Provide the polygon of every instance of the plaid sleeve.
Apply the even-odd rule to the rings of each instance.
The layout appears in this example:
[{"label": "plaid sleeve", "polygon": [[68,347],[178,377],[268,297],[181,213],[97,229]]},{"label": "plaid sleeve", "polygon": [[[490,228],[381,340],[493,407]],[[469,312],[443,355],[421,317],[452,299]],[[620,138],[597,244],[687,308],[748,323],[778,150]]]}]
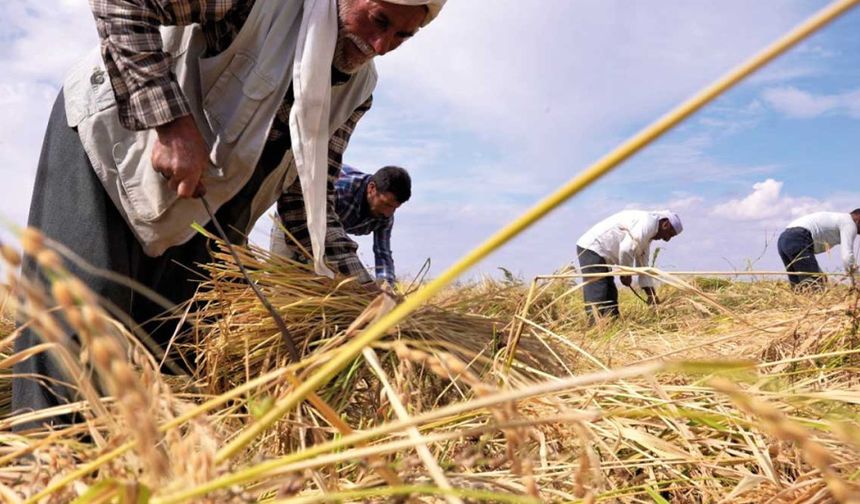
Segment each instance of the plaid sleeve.
[{"label": "plaid sleeve", "polygon": [[387,281],[389,284],[394,285],[395,277],[394,262],[390,244],[391,234],[393,226],[393,217],[385,226],[378,230],[374,231],[374,243],[373,248],[375,260],[376,278]]},{"label": "plaid sleeve", "polygon": [[[357,277],[362,284],[374,281],[356,254],[358,246],[346,233],[335,210],[336,196],[335,185],[341,170],[343,155],[356,125],[372,104],[372,96],[356,109],[344,125],[332,135],[329,145],[327,188],[327,221],[326,244],[326,260],[342,274],[352,277]],[[311,250],[310,238],[307,227],[305,209],[299,180],[297,179],[280,197],[277,206],[279,216],[284,226],[307,250]]]},{"label": "plaid sleeve", "polygon": [[170,56],[163,52],[159,27],[165,25],[186,25],[194,23],[204,24],[222,19],[236,4],[249,2],[240,0],[89,0],[101,41],[101,52],[117,102],[120,121],[125,127],[135,130],[149,129],[169,122],[176,118],[190,114],[189,105],[173,75]]}]

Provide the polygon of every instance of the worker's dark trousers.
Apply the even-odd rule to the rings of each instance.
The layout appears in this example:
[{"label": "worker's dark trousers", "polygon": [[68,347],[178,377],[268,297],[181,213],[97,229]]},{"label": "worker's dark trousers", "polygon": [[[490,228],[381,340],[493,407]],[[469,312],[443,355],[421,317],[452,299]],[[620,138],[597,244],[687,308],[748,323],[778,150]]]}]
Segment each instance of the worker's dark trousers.
[{"label": "worker's dark trousers", "polygon": [[[586,312],[590,323],[594,323],[597,314],[601,318],[609,317],[614,318],[619,317],[618,292],[613,275],[600,278],[586,279],[583,291]],[[610,272],[611,268],[603,257],[591,250],[576,246],[582,274],[606,273]]]},{"label": "worker's dark trousers", "polygon": [[820,288],[823,284],[823,276],[795,275],[790,274],[795,272],[802,273],[820,273],[821,269],[815,257],[813,240],[810,231],[801,227],[792,227],[783,231],[779,237],[777,246],[779,254],[787,270],[790,283],[794,288],[805,287],[811,287]]},{"label": "worker's dark trousers", "polygon": [[[39,163],[29,216],[29,225],[38,228],[48,237],[66,246],[93,266],[128,277],[154,290],[173,303],[179,304],[191,299],[203,274],[197,265],[211,262],[209,243],[202,235],[197,235],[185,244],[168,249],[161,257],[148,257],[107,194],[92,168],[76,131],[67,126],[62,91],[54,106],[47,129]],[[12,410],[16,413],[37,410],[78,400],[74,391],[62,384],[69,381],[64,371],[49,352],[41,352],[15,365],[12,392]],[[158,345],[165,346],[176,328],[174,324],[155,324],[151,319],[166,310],[128,287],[83,270],[72,264],[67,264],[68,268],[85,282],[103,301],[104,307],[113,307],[126,316],[124,321],[133,329],[146,331]],[[244,229],[248,221],[248,209],[241,202],[251,202],[248,191],[255,191],[260,179],[256,173],[251,182],[230,202],[219,210],[217,215],[225,229]],[[17,352],[41,343],[40,336],[25,328],[14,343]],[[26,260],[22,274],[33,279],[44,279],[31,260]],[[47,422],[56,425],[70,422],[70,417],[56,417]],[[232,231],[231,241],[242,241],[241,235]],[[36,425],[26,424],[14,427],[19,431]]]}]

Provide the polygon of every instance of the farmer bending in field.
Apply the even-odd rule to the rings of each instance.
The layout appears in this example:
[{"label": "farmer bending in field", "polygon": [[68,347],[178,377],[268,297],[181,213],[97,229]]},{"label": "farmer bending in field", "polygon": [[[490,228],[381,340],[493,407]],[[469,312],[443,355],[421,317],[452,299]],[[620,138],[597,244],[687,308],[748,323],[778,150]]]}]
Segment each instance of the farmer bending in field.
[{"label": "farmer bending in field", "polygon": [[[405,169],[392,166],[383,167],[374,174],[366,174],[348,165],[343,165],[338,179],[335,183],[336,197],[336,212],[341,224],[346,232],[353,235],[365,235],[373,233],[374,237],[375,274],[377,281],[394,285],[395,279],[394,262],[390,243],[395,211],[411,197],[411,178]],[[278,201],[278,213],[281,224],[273,223],[271,234],[271,252],[298,260],[304,258],[295,252],[292,241],[284,235],[281,225],[293,232],[305,230],[300,194],[285,192]],[[373,281],[355,253],[358,247],[355,242],[343,262],[361,283]]]},{"label": "farmer bending in field", "polygon": [[[788,273],[789,282],[793,288],[808,287],[822,288],[825,281],[823,276],[815,275],[822,272],[814,255],[824,252],[841,243],[841,256],[845,270],[850,274],[854,271],[856,264],[854,253],[854,242],[860,231],[860,207],[849,213],[827,212],[817,212],[799,218],[791,222],[778,238],[778,251]],[[791,273],[810,273],[814,275],[798,275]]]},{"label": "farmer bending in field", "polygon": [[[257,219],[285,190],[302,196],[307,244],[317,273],[333,276],[324,258],[337,255],[351,244],[334,211],[334,186],[353,127],[370,107],[378,75],[371,60],[398,47],[436,17],[447,0],[90,0],[102,45],[72,69],[54,106],[46,132],[28,223],[98,267],[137,280],[178,305],[191,298],[203,273],[197,264],[211,262],[209,242],[190,227],[195,221],[214,229],[200,196],[204,196],[233,243],[242,243]],[[13,411],[24,412],[76,400],[70,389],[56,382],[67,381],[62,369],[44,352],[15,365]],[[129,288],[73,267],[90,288],[141,325],[164,310]],[[158,344],[165,346],[173,330],[144,325]],[[16,352],[41,342],[27,329],[16,340]],[[24,274],[34,274],[30,263]]]},{"label": "farmer bending in field", "polygon": [[[651,241],[655,239],[666,241],[679,234],[683,229],[681,221],[677,214],[667,211],[654,212],[634,210],[626,210],[615,214],[601,221],[588,230],[577,242],[577,250],[582,274],[608,273],[603,277],[587,279],[583,289],[586,310],[590,322],[594,323],[596,316],[617,318],[619,314],[618,293],[613,276],[607,274],[611,272],[610,265],[646,267],[648,262]],[[646,293],[648,302],[653,305],[659,303],[651,276],[640,274],[638,283]],[[623,285],[630,287],[632,283],[632,276],[622,275],[619,279]]]}]

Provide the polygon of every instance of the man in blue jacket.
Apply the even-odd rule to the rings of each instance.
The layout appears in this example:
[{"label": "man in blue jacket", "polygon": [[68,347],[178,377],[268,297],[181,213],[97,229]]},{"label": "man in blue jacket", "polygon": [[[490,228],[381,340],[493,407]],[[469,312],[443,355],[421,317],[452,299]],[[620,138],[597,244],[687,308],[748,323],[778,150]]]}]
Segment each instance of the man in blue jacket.
[{"label": "man in blue jacket", "polygon": [[[375,276],[378,281],[385,281],[392,285],[395,281],[395,267],[390,243],[395,211],[411,197],[411,179],[406,169],[387,165],[371,175],[344,164],[335,185],[336,200],[335,205],[337,216],[344,230],[351,235],[374,235]],[[345,272],[354,275],[363,284],[373,280],[355,254],[358,245],[353,242],[353,249],[339,257],[327,251],[328,258],[339,263],[341,269],[348,268]],[[301,207],[286,194],[278,201],[278,212],[281,223],[285,228],[301,232]],[[280,225],[274,223],[271,236],[271,249],[274,253],[290,257],[295,257],[290,241],[284,234]]]}]

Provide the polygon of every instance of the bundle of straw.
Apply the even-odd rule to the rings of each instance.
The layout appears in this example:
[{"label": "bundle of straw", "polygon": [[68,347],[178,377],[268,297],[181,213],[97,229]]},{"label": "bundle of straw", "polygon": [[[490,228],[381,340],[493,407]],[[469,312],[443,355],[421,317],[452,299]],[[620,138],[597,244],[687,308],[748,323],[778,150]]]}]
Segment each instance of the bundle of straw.
[{"label": "bundle of straw", "polygon": [[[218,393],[258,375],[289,363],[289,353],[275,322],[248,286],[230,254],[222,251],[214,255],[216,261],[206,267],[211,277],[202,283],[189,318],[197,323],[198,333],[180,348],[186,353],[197,355],[197,381],[204,383],[208,392]],[[335,348],[349,337],[346,330],[365,310],[375,297],[352,280],[333,280],[318,276],[307,265],[273,255],[262,249],[234,247],[251,278],[283,318],[294,342],[310,360],[315,352]],[[479,313],[487,310],[470,309],[470,300],[479,296],[452,296],[440,304],[424,306],[392,332],[391,337],[407,341],[413,346],[430,352],[444,350],[469,363],[481,373],[492,365],[495,355],[504,346],[507,336],[503,328],[508,321]],[[559,368],[557,360],[536,338],[527,338],[519,347],[517,361],[520,371],[545,371]]]}]

